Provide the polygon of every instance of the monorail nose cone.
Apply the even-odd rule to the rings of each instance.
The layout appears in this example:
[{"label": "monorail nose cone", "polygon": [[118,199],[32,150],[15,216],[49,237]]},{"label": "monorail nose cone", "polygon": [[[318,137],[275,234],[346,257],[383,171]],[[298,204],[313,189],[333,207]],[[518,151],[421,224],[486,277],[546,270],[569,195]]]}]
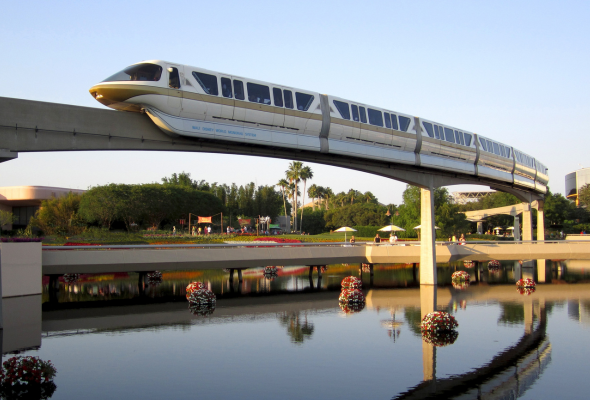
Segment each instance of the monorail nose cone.
[{"label": "monorail nose cone", "polygon": [[98,85],[95,85],[89,89],[90,94],[98,101],[102,104],[106,106],[110,106],[111,104],[115,103],[114,99],[109,99],[109,97],[107,94],[108,90],[106,90]]}]

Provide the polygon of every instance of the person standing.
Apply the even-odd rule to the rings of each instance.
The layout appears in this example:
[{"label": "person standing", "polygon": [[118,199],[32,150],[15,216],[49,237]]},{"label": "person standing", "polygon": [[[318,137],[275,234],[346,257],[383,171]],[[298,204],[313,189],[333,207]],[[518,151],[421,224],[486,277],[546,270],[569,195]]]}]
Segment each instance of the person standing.
[{"label": "person standing", "polygon": [[202,233],[202,227],[199,226],[198,229],[198,235],[200,236]]},{"label": "person standing", "polygon": [[381,237],[380,239],[379,234],[376,234],[375,238],[374,239],[374,243],[378,243],[377,244],[381,242]]},{"label": "person standing", "polygon": [[176,229],[174,225],[173,227],[173,232],[172,233],[174,237],[176,234]]},{"label": "person standing", "polygon": [[211,233],[211,228],[210,224],[207,228],[208,235],[212,234]]}]

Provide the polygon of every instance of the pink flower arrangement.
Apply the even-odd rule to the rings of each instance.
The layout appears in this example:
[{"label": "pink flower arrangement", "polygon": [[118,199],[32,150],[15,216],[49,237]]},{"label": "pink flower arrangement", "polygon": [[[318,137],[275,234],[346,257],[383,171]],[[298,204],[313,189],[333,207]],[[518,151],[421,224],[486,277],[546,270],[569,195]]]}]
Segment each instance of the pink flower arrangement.
[{"label": "pink flower arrangement", "polygon": [[359,278],[352,276],[348,276],[342,280],[341,285],[342,289],[358,289],[362,288],[362,282]]},{"label": "pink flower arrangement", "polygon": [[425,342],[433,345],[437,347],[441,347],[449,345],[454,343],[458,336],[458,332],[454,330],[449,331],[422,331],[422,338]]},{"label": "pink flower arrangement", "polygon": [[205,305],[207,304],[212,305],[216,303],[216,298],[215,294],[211,291],[207,289],[196,289],[191,292],[187,300],[191,303],[191,306],[201,305]]},{"label": "pink flower arrangement", "polygon": [[536,287],[536,283],[531,279],[529,278],[525,278],[517,281],[516,284],[517,287],[530,288],[534,288]]},{"label": "pink flower arrangement", "polygon": [[343,289],[340,294],[339,298],[339,302],[342,303],[346,303],[350,304],[357,303],[365,303],[365,297],[361,290],[355,289]]},{"label": "pink flower arrangement", "polygon": [[458,323],[454,317],[448,313],[443,311],[436,311],[426,315],[423,319],[421,325],[421,329],[424,333],[424,331],[440,332],[445,331],[449,331],[453,330],[458,327]]},{"label": "pink flower arrangement", "polygon": [[186,288],[186,296],[187,300],[189,299],[190,295],[193,291],[203,289],[207,289],[206,285],[202,282],[196,281],[195,282],[191,282]]},{"label": "pink flower arrangement", "polygon": [[278,243],[301,243],[301,240],[275,237],[259,237],[252,240],[255,241],[273,242]]},{"label": "pink flower arrangement", "polygon": [[211,315],[214,312],[215,308],[215,304],[202,304],[191,303],[189,304],[189,308],[190,312],[194,315],[205,316]]},{"label": "pink flower arrangement", "polygon": [[339,305],[342,310],[344,313],[349,314],[355,313],[359,312],[363,310],[365,306],[365,302],[359,303],[354,303],[340,302]]},{"label": "pink flower arrangement", "polygon": [[467,272],[463,271],[457,271],[452,274],[452,280],[455,281],[459,282],[461,281],[465,281],[469,282],[470,276]]},{"label": "pink flower arrangement", "polygon": [[463,264],[465,268],[473,268],[475,265],[475,263],[471,260],[465,260]]},{"label": "pink flower arrangement", "polygon": [[148,283],[152,285],[156,285],[162,283],[163,279],[162,277],[162,273],[159,271],[154,271],[147,274],[147,279]]},{"label": "pink flower arrangement", "polygon": [[530,295],[536,291],[536,288],[534,287],[519,287],[521,286],[517,287],[517,292],[521,294],[522,295]]},{"label": "pink flower arrangement", "polygon": [[496,260],[492,260],[488,262],[488,268],[491,270],[498,270],[501,266],[501,265],[500,261]]},{"label": "pink flower arrangement", "polygon": [[26,357],[18,356],[6,360],[2,365],[2,370],[1,377],[3,386],[28,385],[39,385],[50,382],[56,374],[56,370],[51,361],[43,361],[37,357],[27,356]]},{"label": "pink flower arrangement", "polygon": [[457,281],[453,280],[452,283],[452,285],[455,289],[460,290],[464,290],[469,287],[470,283],[469,281]]}]

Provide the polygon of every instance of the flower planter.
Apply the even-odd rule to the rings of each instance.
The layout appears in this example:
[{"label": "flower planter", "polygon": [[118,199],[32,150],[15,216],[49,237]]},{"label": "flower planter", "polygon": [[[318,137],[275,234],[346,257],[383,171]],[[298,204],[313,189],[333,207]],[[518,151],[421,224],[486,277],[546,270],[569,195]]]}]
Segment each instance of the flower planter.
[{"label": "flower planter", "polygon": [[359,278],[352,276],[348,276],[342,280],[341,285],[342,289],[358,289],[362,288],[362,282]]},{"label": "flower planter", "polygon": [[469,282],[470,276],[467,272],[463,271],[457,271],[452,274],[452,281],[455,282],[465,282],[465,281]]}]

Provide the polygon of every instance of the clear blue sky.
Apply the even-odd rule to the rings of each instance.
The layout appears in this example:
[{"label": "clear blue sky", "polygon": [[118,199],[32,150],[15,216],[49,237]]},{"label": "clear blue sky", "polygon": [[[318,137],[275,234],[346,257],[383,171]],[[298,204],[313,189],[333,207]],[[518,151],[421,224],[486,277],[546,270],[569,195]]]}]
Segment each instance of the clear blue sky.
[{"label": "clear blue sky", "polygon": [[[101,107],[88,93],[89,87],[128,65],[146,59],[163,59],[331,94],[434,120],[481,134],[513,146],[543,161],[549,168],[552,191],[564,192],[564,174],[588,165],[589,58],[590,2],[586,1],[316,1],[179,1],[152,1],[132,2],[17,1],[3,3],[0,30],[0,96]],[[20,154],[18,160],[0,164],[0,186],[39,185],[85,188],[96,184],[153,182],[174,172],[187,171],[195,178],[221,182],[275,184],[281,177],[289,161],[204,154],[119,152],[71,153]],[[404,184],[366,174],[313,164],[314,183],[338,190],[371,190],[383,203],[400,203]]]}]

